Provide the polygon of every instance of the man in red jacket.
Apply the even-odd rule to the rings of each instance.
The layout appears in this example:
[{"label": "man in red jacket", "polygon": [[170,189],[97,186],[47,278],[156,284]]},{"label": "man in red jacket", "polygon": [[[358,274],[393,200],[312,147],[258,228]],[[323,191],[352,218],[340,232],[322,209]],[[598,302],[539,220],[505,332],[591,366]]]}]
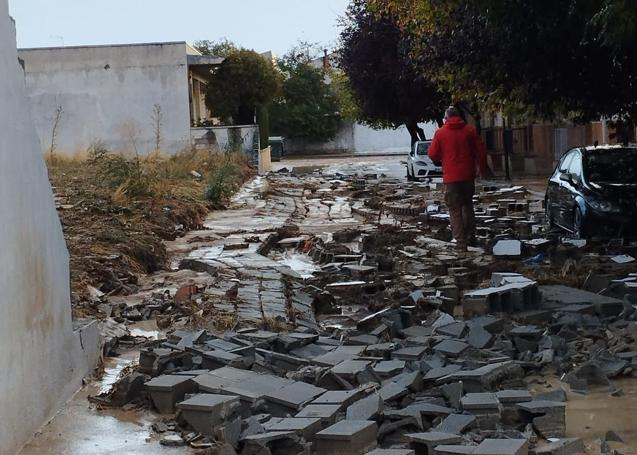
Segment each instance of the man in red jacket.
[{"label": "man in red jacket", "polygon": [[452,232],[459,251],[466,251],[469,243],[473,241],[475,234],[475,217],[473,205],[473,196],[475,192],[475,180],[478,168],[483,178],[491,176],[491,171],[487,163],[486,150],[474,127],[464,121],[459,110],[452,106],[445,112],[445,124],[435,134],[428,152],[429,157],[435,162],[442,162],[445,200],[449,210]]}]

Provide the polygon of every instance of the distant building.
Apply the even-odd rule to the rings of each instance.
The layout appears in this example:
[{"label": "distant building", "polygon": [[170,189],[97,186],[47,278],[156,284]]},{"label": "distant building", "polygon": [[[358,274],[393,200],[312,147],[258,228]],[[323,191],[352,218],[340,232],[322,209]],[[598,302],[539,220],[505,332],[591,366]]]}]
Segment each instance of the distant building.
[{"label": "distant building", "polygon": [[253,149],[254,124],[244,128],[234,128],[239,134],[228,134],[228,128],[197,128],[202,124],[214,123],[205,103],[206,86],[211,70],[223,62],[221,58],[202,55],[185,42],[23,49],[18,54],[24,64],[27,90],[37,131],[44,151],[49,150],[53,141],[58,153],[71,154],[87,150],[92,144],[99,143],[114,151],[137,151],[144,155],[155,150],[158,136],[162,152],[174,153],[195,144],[216,145],[222,148],[230,136],[241,137],[247,151]]}]

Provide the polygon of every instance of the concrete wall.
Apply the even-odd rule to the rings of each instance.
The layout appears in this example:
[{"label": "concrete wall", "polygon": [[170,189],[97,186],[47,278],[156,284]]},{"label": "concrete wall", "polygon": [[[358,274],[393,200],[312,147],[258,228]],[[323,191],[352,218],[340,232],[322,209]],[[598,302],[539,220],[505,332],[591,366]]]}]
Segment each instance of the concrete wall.
[{"label": "concrete wall", "polygon": [[[385,129],[377,130],[358,123],[346,123],[332,141],[317,144],[298,141],[288,141],[286,148],[289,153],[319,153],[342,152],[356,153],[389,152],[397,152],[408,153],[410,149],[410,137],[405,127],[394,129]],[[421,124],[428,139],[432,138],[437,128],[436,124]]]},{"label": "concrete wall", "polygon": [[28,93],[37,131],[45,151],[49,150],[58,107],[62,109],[57,131],[57,151],[70,154],[85,150],[94,142],[101,141],[110,149],[117,151],[132,151],[136,146],[140,153],[147,153],[155,149],[154,105],[160,105],[162,110],[161,149],[167,152],[177,152],[190,144],[190,113],[186,43],[166,43],[160,44],[29,49],[20,50],[19,55],[24,61]]},{"label": "concrete wall", "polygon": [[81,385],[81,378],[90,370],[96,358],[98,337],[90,325],[74,333],[71,316],[68,255],[40,147],[29,111],[23,73],[18,63],[14,25],[8,14],[7,0],[0,0],[0,117],[0,242],[0,289],[2,293],[0,307],[0,455],[15,454],[47,420],[51,418]]},{"label": "concrete wall", "polygon": [[[196,147],[207,149],[211,148],[221,151],[228,151],[237,148],[250,156],[254,159],[258,159],[258,152],[260,148],[259,139],[259,125],[241,125],[239,126],[219,126],[211,127],[191,128],[191,134],[193,143]],[[235,144],[231,143],[235,140]]]}]

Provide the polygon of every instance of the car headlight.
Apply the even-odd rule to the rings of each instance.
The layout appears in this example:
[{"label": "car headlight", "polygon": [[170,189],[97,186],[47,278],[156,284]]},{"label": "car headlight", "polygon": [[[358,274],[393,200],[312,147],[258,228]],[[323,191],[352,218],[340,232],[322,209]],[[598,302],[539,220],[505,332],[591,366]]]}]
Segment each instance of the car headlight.
[{"label": "car headlight", "polygon": [[592,200],[588,201],[589,205],[594,209],[599,211],[613,213],[618,213],[622,210],[617,206],[607,201]]},{"label": "car headlight", "polygon": [[430,166],[430,164],[423,161],[417,161],[416,164],[420,166],[424,166],[425,167]]}]

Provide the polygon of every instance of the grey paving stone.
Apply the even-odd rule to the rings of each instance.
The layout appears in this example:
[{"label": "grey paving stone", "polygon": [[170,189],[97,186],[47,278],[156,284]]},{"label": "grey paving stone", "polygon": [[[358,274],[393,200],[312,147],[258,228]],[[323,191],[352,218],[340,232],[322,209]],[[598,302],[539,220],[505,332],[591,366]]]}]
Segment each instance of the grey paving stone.
[{"label": "grey paving stone", "polygon": [[478,445],[473,453],[475,455],[528,455],[528,441],[525,439],[486,439]]},{"label": "grey paving stone", "polygon": [[452,407],[456,409],[460,409],[461,405],[460,401],[463,395],[463,387],[462,382],[454,382],[452,383],[444,384],[440,386],[440,389],[447,400]]},{"label": "grey paving stone", "polygon": [[533,398],[528,390],[516,390],[511,389],[507,390],[503,390],[496,392],[496,396],[500,403],[506,404],[511,403],[518,403],[532,401]]},{"label": "grey paving stone", "polygon": [[493,393],[470,393],[461,398],[461,405],[464,410],[486,410],[497,409],[499,406],[499,402],[496,395]]},{"label": "grey paving stone", "polygon": [[382,378],[392,377],[398,375],[404,370],[406,365],[405,361],[399,360],[394,360],[390,361],[386,361],[378,362],[373,368],[374,372]]},{"label": "grey paving stone", "polygon": [[378,338],[372,335],[362,334],[363,335],[358,335],[351,337],[346,342],[351,345],[362,345],[364,346],[378,344]]},{"label": "grey paving stone", "polygon": [[314,364],[327,367],[333,367],[344,361],[351,360],[355,357],[359,356],[364,351],[365,347],[363,346],[340,346],[332,351],[317,357],[311,359]]},{"label": "grey paving stone", "polygon": [[162,414],[170,414],[175,412],[175,407],[176,403],[182,400],[187,393],[191,393],[196,391],[197,387],[193,377],[180,375],[165,375],[154,378],[145,384],[145,387],[149,392],[151,400],[156,409]]},{"label": "grey paving stone", "polygon": [[546,444],[537,446],[531,450],[531,454],[536,455],[571,455],[585,453],[585,448],[583,440],[580,438],[565,438],[552,442]]},{"label": "grey paving stone", "polygon": [[432,431],[436,431],[444,433],[459,434],[470,428],[476,424],[476,418],[474,415],[466,414],[450,414]]},{"label": "grey paving stone", "polygon": [[434,453],[435,447],[442,445],[459,444],[462,440],[461,436],[454,434],[437,432],[433,431],[433,432],[405,434],[405,436],[410,443],[411,447],[418,451],[424,449],[425,453],[431,455]]},{"label": "grey paving stone", "polygon": [[357,360],[346,360],[342,362],[331,368],[331,372],[337,375],[344,377],[345,379],[352,380],[354,379],[356,375],[364,371],[367,367],[371,365],[371,361]]},{"label": "grey paving stone", "polygon": [[434,450],[434,455],[471,455],[475,450],[477,446],[461,445],[438,445]]},{"label": "grey paving stone", "polygon": [[309,404],[294,416],[300,418],[320,418],[322,422],[327,423],[333,423],[338,413],[342,408],[342,406],[337,404]]},{"label": "grey paving stone", "polygon": [[354,390],[342,391],[329,391],[314,400],[311,404],[334,404],[342,406],[347,406],[355,401],[360,399],[365,396],[365,392],[359,388]]},{"label": "grey paving stone", "polygon": [[351,420],[373,420],[382,412],[384,405],[382,397],[378,393],[373,393],[367,397],[353,403],[347,408],[346,415],[346,419]]},{"label": "grey paving stone", "polygon": [[451,336],[455,338],[462,338],[466,330],[467,326],[466,322],[457,322],[444,326],[436,328],[436,333]]},{"label": "grey paving stone", "polygon": [[294,383],[287,385],[280,389],[264,394],[264,398],[268,401],[297,410],[304,404],[310,402],[327,391],[325,389],[302,382],[294,382]]},{"label": "grey paving stone", "polygon": [[188,422],[190,426],[200,433],[209,436],[214,434],[215,427],[222,425],[227,422],[240,405],[239,401],[239,397],[226,395],[206,394],[198,394],[185,401],[181,402],[177,406],[181,411],[184,419]]},{"label": "grey paving stone", "polygon": [[567,402],[567,393],[563,390],[555,390],[553,391],[543,392],[535,395],[533,399],[539,401]]},{"label": "grey paving stone", "polygon": [[468,344],[461,341],[448,339],[441,342],[433,347],[434,351],[447,356],[454,358],[460,356],[469,346]]},{"label": "grey paving stone", "polygon": [[295,418],[272,419],[273,421],[268,422],[264,425],[267,431],[293,431],[295,432],[307,440],[310,440],[316,433],[322,429],[322,423],[320,418]]},{"label": "grey paving stone", "polygon": [[377,424],[372,421],[343,420],[319,432],[315,436],[315,451],[316,455],[333,455],[338,454],[347,455],[364,453],[373,449],[377,446]]},{"label": "grey paving stone", "polygon": [[403,336],[407,338],[412,337],[427,337],[431,336],[432,332],[432,328],[423,326],[419,326],[415,325],[417,326],[412,326],[402,330]]},{"label": "grey paving stone", "polygon": [[411,361],[415,361],[419,360],[426,354],[427,348],[423,346],[415,346],[411,347],[408,347],[397,350],[391,353],[392,359],[397,360]]},{"label": "grey paving stone", "polygon": [[451,364],[446,366],[437,368],[433,368],[426,372],[423,379],[427,380],[436,380],[453,374],[458,372],[463,368],[459,365],[455,364]]},{"label": "grey paving stone", "polygon": [[531,401],[518,404],[518,408],[533,414],[544,414],[551,411],[558,410],[563,411],[566,407],[565,403],[559,402],[545,401],[541,401],[537,400],[535,401]]},{"label": "grey paving stone", "polygon": [[374,450],[365,454],[366,455],[415,455],[415,451],[408,449],[376,449]]},{"label": "grey paving stone", "polygon": [[475,324],[470,330],[467,338],[467,342],[472,346],[478,349],[484,349],[490,347],[493,343],[494,338],[493,335],[481,326]]}]

